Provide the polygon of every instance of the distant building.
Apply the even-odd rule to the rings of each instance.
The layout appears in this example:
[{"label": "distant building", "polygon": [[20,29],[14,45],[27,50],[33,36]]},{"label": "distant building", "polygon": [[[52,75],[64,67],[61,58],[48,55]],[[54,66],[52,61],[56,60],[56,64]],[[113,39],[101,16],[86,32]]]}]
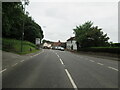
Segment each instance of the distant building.
[{"label": "distant building", "polygon": [[75,38],[76,37],[72,37],[68,39],[66,43],[66,48],[69,50],[77,50],[77,44]]},{"label": "distant building", "polygon": [[52,43],[52,47],[59,47],[60,46],[66,48],[66,43],[64,42],[60,42],[60,39],[58,42],[54,42]]},{"label": "distant building", "polygon": [[46,43],[43,44],[43,48],[51,48],[51,43],[44,42]]}]

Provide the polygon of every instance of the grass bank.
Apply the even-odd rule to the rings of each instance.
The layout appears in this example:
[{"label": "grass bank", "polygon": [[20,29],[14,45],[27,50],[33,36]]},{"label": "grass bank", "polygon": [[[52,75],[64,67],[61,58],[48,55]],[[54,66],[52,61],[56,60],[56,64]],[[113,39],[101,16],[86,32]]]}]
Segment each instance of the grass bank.
[{"label": "grass bank", "polygon": [[2,50],[5,51],[12,52],[20,54],[25,54],[32,53],[38,51],[36,45],[32,43],[27,41],[23,41],[23,45],[22,52],[21,51],[21,40],[10,39],[2,38]]}]

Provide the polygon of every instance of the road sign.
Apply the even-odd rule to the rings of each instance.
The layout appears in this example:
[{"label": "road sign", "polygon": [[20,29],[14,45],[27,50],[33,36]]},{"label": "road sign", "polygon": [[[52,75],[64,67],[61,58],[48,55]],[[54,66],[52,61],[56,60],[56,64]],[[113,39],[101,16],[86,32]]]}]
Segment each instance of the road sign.
[{"label": "road sign", "polygon": [[40,38],[36,38],[36,45],[40,44]]}]

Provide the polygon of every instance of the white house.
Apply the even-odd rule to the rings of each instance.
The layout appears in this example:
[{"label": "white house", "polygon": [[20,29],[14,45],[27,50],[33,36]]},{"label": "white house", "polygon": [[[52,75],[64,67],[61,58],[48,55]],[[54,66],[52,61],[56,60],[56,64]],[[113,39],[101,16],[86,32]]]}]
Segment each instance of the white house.
[{"label": "white house", "polygon": [[46,43],[46,41],[43,45],[43,47],[47,47],[50,48],[51,46],[51,44],[50,43]]},{"label": "white house", "polygon": [[69,50],[77,50],[77,44],[75,38],[76,37],[72,37],[68,39],[66,43],[66,48]]}]

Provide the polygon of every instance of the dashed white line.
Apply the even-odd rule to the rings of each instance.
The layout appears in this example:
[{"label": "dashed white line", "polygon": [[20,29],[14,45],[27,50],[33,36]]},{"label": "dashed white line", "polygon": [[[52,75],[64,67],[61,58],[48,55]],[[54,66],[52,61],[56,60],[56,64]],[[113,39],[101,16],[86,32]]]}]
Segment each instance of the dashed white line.
[{"label": "dashed white line", "polygon": [[95,62],[96,61],[90,60],[91,62]]},{"label": "dashed white line", "polygon": [[99,63],[96,64],[103,65],[105,64]]},{"label": "dashed white line", "polygon": [[62,65],[63,64],[64,65],[63,61],[60,59],[59,59]]},{"label": "dashed white line", "polygon": [[21,62],[25,61],[23,60],[19,61]]},{"label": "dashed white line", "polygon": [[72,85],[75,90],[78,90],[76,85],[71,76],[67,69],[65,69],[65,73],[66,72],[69,79]]},{"label": "dashed white line", "polygon": [[59,55],[56,56],[61,57]]},{"label": "dashed white line", "polygon": [[19,63],[14,63],[16,64],[12,65],[13,68],[15,66]]},{"label": "dashed white line", "polygon": [[1,73],[7,70],[8,69],[4,69],[1,71],[0,72]]},{"label": "dashed white line", "polygon": [[112,69],[116,71],[118,71],[118,69],[108,66],[108,68]]}]

